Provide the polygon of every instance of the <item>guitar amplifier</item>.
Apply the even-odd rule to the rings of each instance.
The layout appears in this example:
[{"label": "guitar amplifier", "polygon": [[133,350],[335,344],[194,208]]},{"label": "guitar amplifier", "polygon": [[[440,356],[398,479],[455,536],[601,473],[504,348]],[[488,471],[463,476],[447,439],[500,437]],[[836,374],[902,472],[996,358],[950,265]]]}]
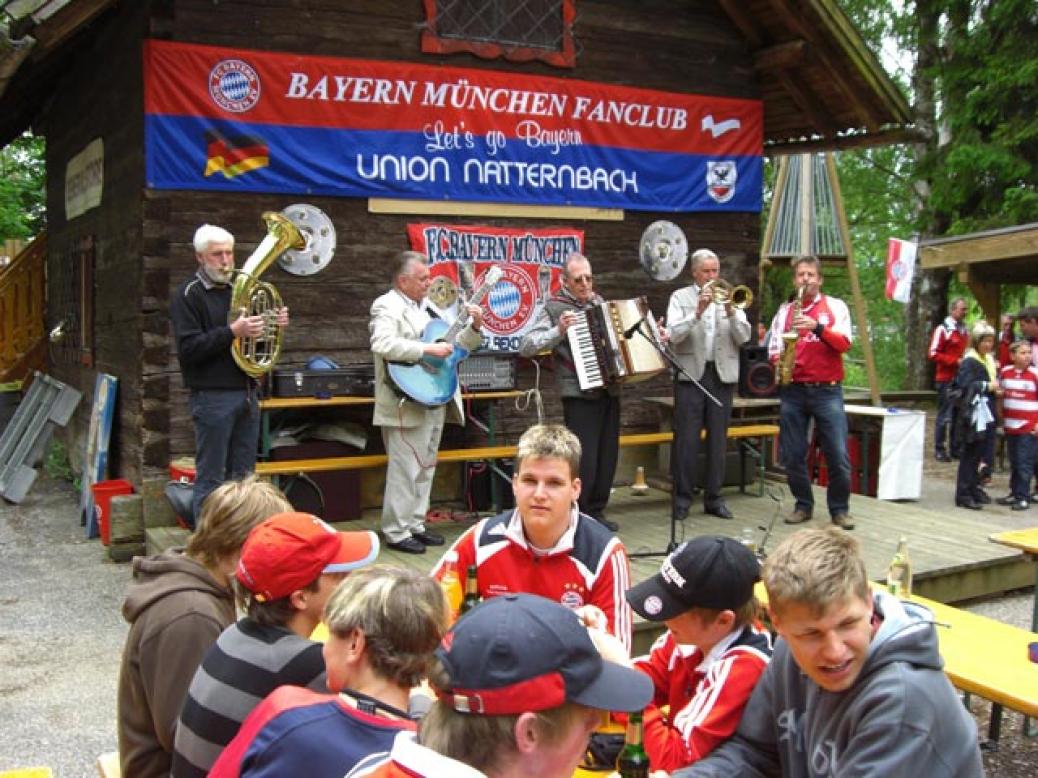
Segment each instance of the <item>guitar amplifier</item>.
[{"label": "guitar amplifier", "polygon": [[516,358],[514,354],[473,354],[458,364],[458,378],[463,391],[505,391],[514,390],[517,384],[516,371]]},{"label": "guitar amplifier", "polygon": [[274,370],[271,379],[271,394],[275,397],[321,397],[344,396],[374,396],[374,365],[370,362],[329,369],[283,368]]}]

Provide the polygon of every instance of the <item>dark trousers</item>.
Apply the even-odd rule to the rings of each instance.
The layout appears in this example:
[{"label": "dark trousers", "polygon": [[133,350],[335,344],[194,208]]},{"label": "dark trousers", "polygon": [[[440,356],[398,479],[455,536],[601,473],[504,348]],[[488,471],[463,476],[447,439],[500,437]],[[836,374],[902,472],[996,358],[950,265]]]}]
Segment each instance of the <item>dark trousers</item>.
[{"label": "dark trousers", "polygon": [[196,475],[193,502],[194,522],[198,521],[204,500],[214,489],[227,480],[239,479],[254,471],[257,454],[260,420],[256,393],[243,390],[191,390],[190,405],[194,424],[196,445],[195,452]]},{"label": "dark trousers", "polygon": [[949,453],[958,456],[960,447],[956,430],[956,418],[958,414],[957,404],[949,396],[954,382],[935,382],[938,398],[935,434],[935,453]]},{"label": "dark trousers", "polygon": [[841,385],[811,386],[791,383],[780,390],[780,455],[790,490],[796,501],[795,507],[809,514],[813,513],[814,499],[807,467],[808,431],[809,421],[813,418],[828,470],[827,506],[831,517],[849,511],[850,481],[850,462],[847,449],[848,428]]},{"label": "dark trousers", "polygon": [[[697,474],[702,429],[707,431],[704,482],[704,505],[709,509],[721,501],[720,491],[724,480],[727,448],[727,429],[730,422],[734,384],[722,383],[713,362],[708,362],[700,381],[703,389],[688,381],[676,381],[674,387],[674,441],[671,456],[675,509],[687,509],[692,503]],[[705,395],[703,388],[722,402],[719,407]]]},{"label": "dark trousers", "polygon": [[620,398],[603,393],[599,396],[591,399],[577,398],[562,398],[565,425],[580,439],[582,451],[580,468],[581,492],[578,501],[581,511],[595,518],[603,518],[609,498],[617,464],[620,422]]},{"label": "dark trousers", "polygon": [[987,438],[982,434],[975,441],[962,443],[958,464],[955,497],[956,502],[970,501],[978,497],[979,481],[978,467],[984,452]]},{"label": "dark trousers", "polygon": [[1026,432],[1025,434],[1006,434],[1006,440],[1011,467],[1010,484],[1010,491],[1014,499],[1018,501],[1022,500],[1030,501],[1030,485],[1035,472],[1035,460],[1038,453],[1038,437]]}]

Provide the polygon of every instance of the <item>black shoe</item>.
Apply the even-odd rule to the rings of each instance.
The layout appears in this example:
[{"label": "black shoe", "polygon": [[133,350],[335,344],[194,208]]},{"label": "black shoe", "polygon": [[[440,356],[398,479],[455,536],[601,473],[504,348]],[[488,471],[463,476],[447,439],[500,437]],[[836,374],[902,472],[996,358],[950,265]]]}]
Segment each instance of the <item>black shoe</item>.
[{"label": "black shoe", "polygon": [[959,507],[968,509],[973,510],[982,510],[982,505],[972,499],[966,499],[964,500],[956,500],[956,505]]},{"label": "black shoe", "polygon": [[426,546],[414,537],[408,537],[398,542],[386,542],[387,547],[404,553],[413,554],[424,554],[426,551]]},{"label": "black shoe", "polygon": [[950,462],[951,458],[948,454],[942,451],[935,452],[935,460],[939,462]]},{"label": "black shoe", "polygon": [[721,501],[711,506],[705,508],[704,513],[706,514],[715,516],[722,519],[731,519],[735,518],[725,502]]},{"label": "black shoe", "polygon": [[412,537],[424,546],[440,546],[445,544],[445,538],[440,534],[427,530],[420,532],[413,532]]},{"label": "black shoe", "polygon": [[1005,506],[1012,506],[1017,503],[1017,499],[1011,494],[1001,497],[996,499],[995,502],[1000,505]]},{"label": "black shoe", "polygon": [[981,488],[978,487],[975,491],[973,499],[976,502],[981,505],[991,504],[992,500],[990,496]]},{"label": "black shoe", "polygon": [[689,506],[675,506],[673,509],[673,517],[675,520],[682,521],[686,520],[688,518],[689,510]]},{"label": "black shoe", "polygon": [[1017,511],[1027,510],[1030,506],[1029,502],[1025,500],[1014,501],[1010,510]]},{"label": "black shoe", "polygon": [[597,517],[594,519],[612,532],[618,531],[619,527],[618,523],[607,519],[603,517]]}]

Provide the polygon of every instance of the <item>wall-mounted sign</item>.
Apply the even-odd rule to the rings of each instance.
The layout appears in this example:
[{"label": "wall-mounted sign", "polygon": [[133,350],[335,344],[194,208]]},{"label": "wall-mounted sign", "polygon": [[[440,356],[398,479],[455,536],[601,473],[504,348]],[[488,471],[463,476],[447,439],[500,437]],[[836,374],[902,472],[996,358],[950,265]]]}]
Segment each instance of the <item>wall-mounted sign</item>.
[{"label": "wall-mounted sign", "polygon": [[65,205],[66,219],[70,220],[101,204],[103,189],[104,148],[102,138],[97,138],[90,142],[85,148],[70,159],[66,167],[65,176]]},{"label": "wall-mounted sign", "polygon": [[760,101],[666,92],[518,73],[232,49],[150,40],[145,47],[146,168],[148,185],[154,188],[366,197],[477,201],[618,208],[655,211],[760,211],[764,112]]},{"label": "wall-mounted sign", "polygon": [[517,351],[522,337],[531,326],[547,300],[559,288],[562,266],[570,253],[583,252],[584,232],[569,228],[517,229],[483,226],[419,223],[407,225],[410,247],[429,256],[430,272],[433,279],[427,298],[431,308],[441,318],[452,322],[463,299],[469,295],[491,265],[499,265],[504,275],[491,289],[484,303],[484,336],[481,348],[496,351]]}]

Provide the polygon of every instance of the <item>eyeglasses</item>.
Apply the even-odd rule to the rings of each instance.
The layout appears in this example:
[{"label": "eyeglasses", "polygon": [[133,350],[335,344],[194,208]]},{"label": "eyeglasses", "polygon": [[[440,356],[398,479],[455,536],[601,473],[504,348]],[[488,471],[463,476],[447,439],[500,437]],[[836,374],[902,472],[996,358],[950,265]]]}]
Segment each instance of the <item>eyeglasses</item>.
[{"label": "eyeglasses", "polygon": [[592,274],[585,274],[587,275],[574,276],[570,276],[568,279],[575,283],[592,283]]}]

